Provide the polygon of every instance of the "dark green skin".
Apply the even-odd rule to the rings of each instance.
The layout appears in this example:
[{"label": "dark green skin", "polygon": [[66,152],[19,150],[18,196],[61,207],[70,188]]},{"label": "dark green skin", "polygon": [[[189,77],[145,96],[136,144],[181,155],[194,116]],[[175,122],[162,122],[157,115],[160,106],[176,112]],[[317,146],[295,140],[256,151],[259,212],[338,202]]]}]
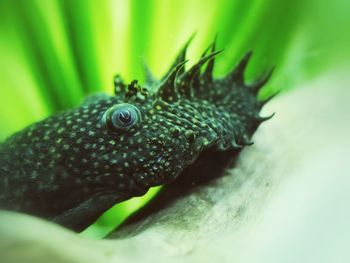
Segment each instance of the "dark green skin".
[{"label": "dark green skin", "polygon": [[[199,62],[186,72],[183,68],[187,44],[184,48],[163,80],[157,81],[148,72],[145,88],[140,87],[135,80],[128,86],[124,85],[119,76],[115,78],[116,96],[98,95],[91,96],[79,107],[48,118],[32,125],[8,138],[0,147],[0,208],[32,214],[58,223],[79,232],[90,224],[102,213],[115,204],[132,197],[143,195],[150,187],[165,184],[175,179],[189,166],[193,163],[204,150],[220,151],[239,150],[250,143],[250,138],[261,122],[267,119],[259,116],[260,109],[266,102],[257,101],[256,94],[269,78],[270,73],[260,79],[251,85],[246,85],[243,80],[243,75],[251,53],[247,54],[230,74],[221,79],[213,79],[212,74],[216,53],[214,44],[205,53]],[[141,119],[129,130],[113,130],[109,123],[103,122],[103,117],[108,108],[122,103],[135,105],[141,114]],[[208,65],[202,74],[199,70],[204,64]]]}]

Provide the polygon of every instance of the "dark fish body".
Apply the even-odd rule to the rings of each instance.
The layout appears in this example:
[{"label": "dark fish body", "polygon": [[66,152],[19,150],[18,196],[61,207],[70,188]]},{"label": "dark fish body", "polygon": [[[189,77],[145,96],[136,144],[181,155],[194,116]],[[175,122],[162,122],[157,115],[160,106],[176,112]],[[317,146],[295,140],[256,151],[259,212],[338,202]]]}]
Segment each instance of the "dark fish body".
[{"label": "dark fish body", "polygon": [[[220,151],[239,150],[246,145],[251,144],[250,139],[261,122],[268,119],[259,116],[260,109],[267,101],[259,102],[256,98],[258,91],[266,82],[271,72],[251,85],[245,84],[243,76],[251,53],[247,54],[232,72],[222,79],[214,79],[212,73],[216,51],[213,43],[210,55],[204,54],[197,64],[187,71],[184,70],[186,45],[165,77],[157,81],[148,72],[145,89],[135,81],[126,86],[118,75],[115,79],[115,97],[100,94],[89,97],[81,106],[48,118],[32,125],[13,135],[0,145],[0,208],[23,212],[42,217],[78,231],[89,225],[103,212],[115,204],[132,197],[142,195],[151,187],[171,182],[193,163],[204,150]],[[206,64],[205,70],[201,73],[200,69]]]}]

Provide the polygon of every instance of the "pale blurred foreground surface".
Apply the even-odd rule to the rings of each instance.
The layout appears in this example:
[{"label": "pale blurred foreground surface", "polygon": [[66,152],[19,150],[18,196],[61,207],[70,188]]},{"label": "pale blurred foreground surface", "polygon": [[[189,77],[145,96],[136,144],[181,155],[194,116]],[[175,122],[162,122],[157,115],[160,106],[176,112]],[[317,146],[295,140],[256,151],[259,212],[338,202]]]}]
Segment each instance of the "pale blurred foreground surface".
[{"label": "pale blurred foreground surface", "polygon": [[262,111],[266,115],[276,111],[276,116],[261,126],[253,139],[255,144],[242,152],[235,168],[229,171],[227,175],[212,182],[207,186],[194,188],[190,195],[184,196],[166,208],[139,223],[121,231],[122,239],[100,241],[96,240],[88,240],[52,224],[27,216],[4,212],[0,212],[0,262],[184,262],[334,262],[350,262],[350,167],[349,162],[350,136],[350,78],[348,73],[338,73],[326,76],[279,96]]}]

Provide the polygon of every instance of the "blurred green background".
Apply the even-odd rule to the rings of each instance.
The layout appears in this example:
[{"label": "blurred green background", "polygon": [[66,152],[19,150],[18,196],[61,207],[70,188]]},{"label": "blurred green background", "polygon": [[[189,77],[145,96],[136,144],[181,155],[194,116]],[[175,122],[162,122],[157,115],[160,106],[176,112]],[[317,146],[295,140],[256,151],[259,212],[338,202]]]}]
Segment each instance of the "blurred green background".
[{"label": "blurred green background", "polygon": [[[0,140],[31,123],[59,111],[78,105],[87,94],[99,91],[104,91],[111,94],[113,89],[112,81],[114,73],[119,73],[128,81],[135,79],[143,80],[142,59],[148,62],[155,75],[159,77],[164,73],[179,49],[192,33],[198,32],[189,50],[190,66],[218,34],[218,47],[226,49],[217,59],[215,74],[221,76],[228,72],[249,48],[255,52],[248,70],[248,79],[266,71],[272,64],[277,66],[274,76],[260,96],[266,96],[279,89],[286,90],[293,88],[304,82],[330,71],[350,66],[350,2],[345,0],[326,1],[308,0],[289,1],[285,0],[129,0],[0,0]],[[150,194],[143,198],[136,198],[118,205],[111,210],[97,223],[84,232],[85,236],[102,237],[149,199],[158,189],[153,189]]]}]

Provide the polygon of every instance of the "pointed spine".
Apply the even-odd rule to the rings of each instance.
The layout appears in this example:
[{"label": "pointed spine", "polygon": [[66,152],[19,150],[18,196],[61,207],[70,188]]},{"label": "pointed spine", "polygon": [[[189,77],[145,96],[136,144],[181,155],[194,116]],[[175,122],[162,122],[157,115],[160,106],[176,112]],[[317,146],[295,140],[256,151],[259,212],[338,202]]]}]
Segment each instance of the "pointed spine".
[{"label": "pointed spine", "polygon": [[228,76],[228,78],[230,78],[236,83],[239,85],[244,85],[244,73],[246,69],[252,55],[252,51],[248,51],[243,57],[238,64],[234,69]]},{"label": "pointed spine", "polygon": [[266,99],[258,102],[260,109],[266,104],[270,101],[281,92],[279,91],[276,92],[272,95]]},{"label": "pointed spine", "polygon": [[262,117],[259,116],[257,119],[258,122],[261,123],[270,119],[276,114],[274,113],[273,112],[270,116]]},{"label": "pointed spine", "polygon": [[192,82],[196,75],[200,73],[200,69],[204,64],[212,59],[217,55],[223,51],[224,50],[220,50],[211,53],[208,55],[202,58],[186,72],[181,75],[179,79],[176,83],[178,91],[180,94],[186,97],[191,97],[192,91]]},{"label": "pointed spine", "polygon": [[[212,74],[214,63],[215,58],[214,58],[209,61],[205,70],[202,74],[196,74],[192,82],[193,89],[198,92],[202,92],[200,90],[202,85],[205,83],[211,82],[213,81]],[[212,54],[214,51],[215,53],[216,36],[212,44],[210,44],[202,54],[201,57],[201,59],[205,57],[210,50]]]},{"label": "pointed spine", "polygon": [[168,75],[159,86],[157,94],[158,97],[163,99],[164,101],[173,102],[171,101],[176,101],[178,99],[179,95],[176,89],[176,80],[179,73],[184,66],[185,64],[188,60],[185,60],[178,64]]},{"label": "pointed spine", "polygon": [[262,76],[249,87],[254,94],[257,94],[261,88],[261,87],[265,85],[271,77],[274,71],[275,67],[273,66],[269,71]]},{"label": "pointed spine", "polygon": [[[162,79],[162,81],[169,75],[178,64],[186,60],[186,55],[188,47],[192,41],[195,35],[195,33],[193,33],[187,41],[179,53],[169,70],[164,76]],[[179,74],[183,74],[185,72],[184,68],[181,68]]]},{"label": "pointed spine", "polygon": [[[210,82],[208,81],[212,82],[213,80],[213,71],[215,62],[215,58],[209,61],[205,70],[202,75],[202,78],[205,80],[203,81]],[[212,44],[211,45],[211,51],[212,53],[215,52],[216,48],[217,36],[215,36],[215,38]]]}]

